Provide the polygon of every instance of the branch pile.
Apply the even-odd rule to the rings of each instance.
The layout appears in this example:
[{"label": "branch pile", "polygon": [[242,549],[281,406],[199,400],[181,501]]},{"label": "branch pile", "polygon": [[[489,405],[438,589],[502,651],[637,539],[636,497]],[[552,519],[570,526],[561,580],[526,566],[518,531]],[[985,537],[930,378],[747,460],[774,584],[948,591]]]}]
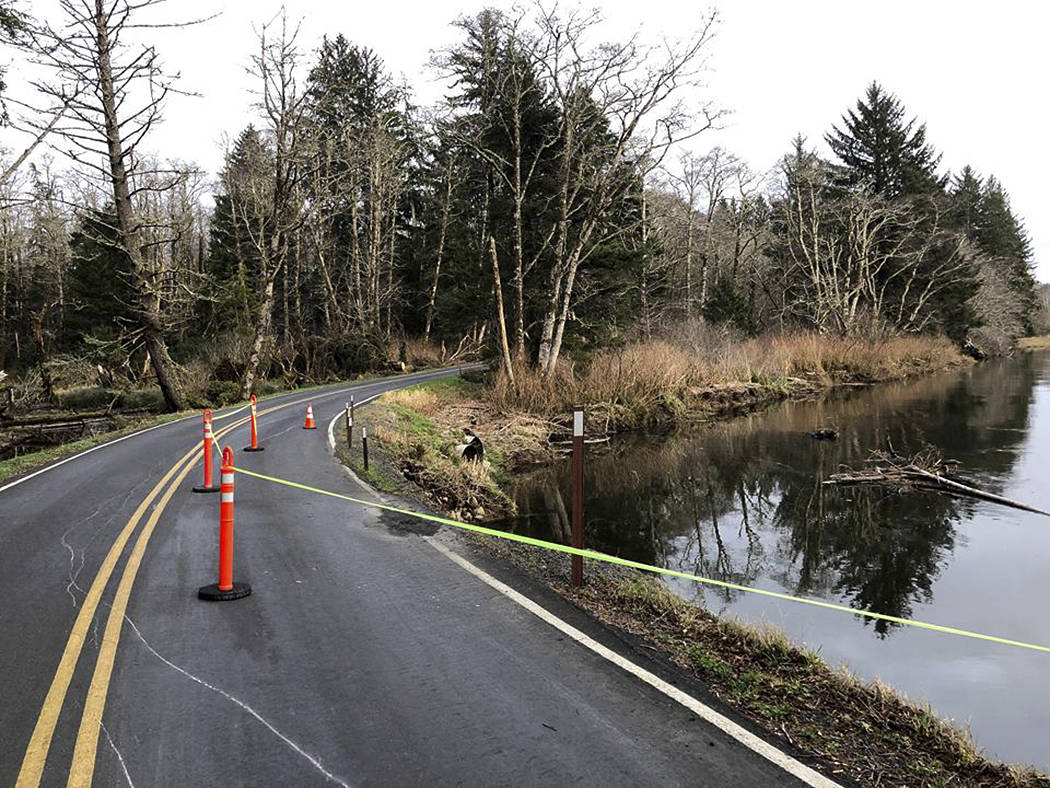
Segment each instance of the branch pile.
[{"label": "branch pile", "polygon": [[935,492],[955,497],[982,500],[1022,510],[1050,516],[1050,512],[979,489],[958,478],[955,473],[961,463],[956,460],[945,460],[937,449],[929,447],[908,458],[897,454],[893,449],[889,443],[887,450],[874,450],[862,470],[847,469],[842,472],[834,474],[824,481],[824,485],[869,485],[893,488],[900,494],[911,492]]}]

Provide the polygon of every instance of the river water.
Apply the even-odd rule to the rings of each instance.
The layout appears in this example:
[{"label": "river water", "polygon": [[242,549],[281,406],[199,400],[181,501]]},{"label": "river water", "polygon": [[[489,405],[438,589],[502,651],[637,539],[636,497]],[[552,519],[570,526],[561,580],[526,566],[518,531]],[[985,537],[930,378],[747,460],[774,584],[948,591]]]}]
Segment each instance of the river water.
[{"label": "river water", "polygon": [[[661,438],[633,437],[587,455],[585,546],[620,556],[724,580],[1043,645],[1050,645],[1050,518],[990,504],[925,493],[902,495],[879,489],[828,487],[820,483],[843,465],[861,467],[870,450],[891,444],[902,455],[933,445],[963,464],[958,474],[991,491],[1050,511],[1050,352],[1039,351],[914,381],[839,393],[814,402],[786,402],[762,413]],[[977,744],[992,758],[1050,768],[1050,654],[880,622],[757,595],[669,580],[674,591],[719,613],[775,626],[834,665],[844,665],[864,680],[881,679],[916,701],[927,702],[941,716],[970,727]],[[518,477],[514,494],[521,514],[508,528],[555,541],[568,541],[569,471],[567,463]],[[840,431],[835,442],[813,440],[807,433],[829,425]]]}]

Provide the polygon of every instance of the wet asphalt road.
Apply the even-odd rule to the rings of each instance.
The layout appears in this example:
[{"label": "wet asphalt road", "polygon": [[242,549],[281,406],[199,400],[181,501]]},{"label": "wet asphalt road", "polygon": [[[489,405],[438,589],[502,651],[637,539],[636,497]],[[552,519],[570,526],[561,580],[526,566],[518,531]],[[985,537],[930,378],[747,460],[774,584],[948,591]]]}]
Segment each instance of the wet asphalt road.
[{"label": "wet asphalt road", "polygon": [[[200,479],[199,462],[174,492],[158,521],[132,589],[105,703],[93,774],[96,786],[549,785],[797,786],[783,771],[643,683],[568,638],[459,567],[421,538],[390,526],[379,512],[240,475],[236,478],[235,579],[252,583],[253,596],[231,603],[205,603],[196,598],[197,587],[215,581],[219,496],[190,494]],[[113,444],[0,493],[0,786],[15,785],[29,740],[86,591],[117,535],[155,484],[200,438],[196,417]],[[260,418],[262,453],[246,454],[247,424],[221,441],[235,447],[237,466],[350,494],[363,493],[329,454],[326,427],[348,397],[346,384],[311,393],[296,392],[260,403],[261,410],[310,396],[319,429],[302,430],[305,402]],[[65,785],[102,635],[132,538],[104,592],[72,676],[46,761],[41,785]],[[435,375],[354,383],[356,400]],[[550,597],[544,605],[608,641],[611,635]]]}]

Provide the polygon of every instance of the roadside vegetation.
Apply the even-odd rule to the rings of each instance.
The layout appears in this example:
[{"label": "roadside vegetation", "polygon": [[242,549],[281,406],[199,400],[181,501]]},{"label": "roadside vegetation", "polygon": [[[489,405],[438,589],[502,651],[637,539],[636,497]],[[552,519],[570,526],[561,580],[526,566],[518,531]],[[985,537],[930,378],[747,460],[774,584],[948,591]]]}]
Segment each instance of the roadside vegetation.
[{"label": "roadside vegetation", "polygon": [[873,338],[847,337],[809,332],[794,332],[750,338],[697,321],[667,331],[662,338],[629,343],[621,348],[599,350],[580,365],[560,364],[550,380],[524,365],[516,367],[513,377],[499,369],[486,396],[494,407],[506,413],[520,411],[548,418],[559,418],[578,405],[587,406],[595,431],[615,431],[655,423],[715,417],[781,398],[810,395],[836,386],[890,381],[941,370],[967,361],[946,338],[916,335]]},{"label": "roadside vegetation", "polygon": [[[814,653],[794,646],[782,633],[718,617],[672,593],[659,579],[633,570],[588,561],[586,585],[577,591],[569,586],[568,557],[534,547],[466,533],[468,545],[515,566],[623,634],[628,641],[694,677],[714,695],[776,737],[809,756],[830,776],[868,786],[1050,786],[1050,779],[1031,770],[993,762],[982,756],[966,731],[939,718],[930,708],[910,702],[885,684],[861,682],[844,669],[827,665]],[[495,524],[514,510],[502,488],[511,473],[530,464],[555,460],[558,452],[549,439],[565,429],[559,405],[551,407],[552,419],[495,406],[492,391],[500,382],[481,375],[473,380],[449,379],[388,394],[358,410],[358,423],[366,425],[373,440],[370,481],[388,491],[424,497],[452,518]],[[853,357],[849,368],[868,373],[875,369],[893,378],[928,370],[923,363],[959,364],[953,348],[919,343],[872,361],[871,347]],[[487,461],[479,464],[463,461],[455,450],[465,427],[484,439]],[[784,354],[788,364],[792,358],[842,360],[833,343],[820,355],[821,338],[802,343],[805,355]],[[702,418],[712,418],[733,411],[727,400],[708,400]],[[359,445],[353,451],[339,450],[341,458],[361,473]],[[822,377],[825,386],[851,382],[839,372]],[[709,386],[733,385],[723,377]],[[602,390],[623,393],[618,385]]]},{"label": "roadside vegetation", "polygon": [[535,548],[471,535],[472,545],[509,561],[621,633],[631,642],[650,651],[655,648],[664,658],[699,681],[720,700],[757,723],[770,734],[814,758],[825,773],[866,786],[1009,786],[1031,788],[1050,786],[1050,778],[1032,770],[994,762],[983,757],[966,731],[937,717],[930,708],[911,702],[882,682],[863,683],[843,668],[828,666],[816,653],[792,645],[783,633],[771,628],[758,628],[730,618],[721,618],[676,596],[658,580],[637,571],[587,562],[587,582],[579,591],[569,588],[569,559]]}]

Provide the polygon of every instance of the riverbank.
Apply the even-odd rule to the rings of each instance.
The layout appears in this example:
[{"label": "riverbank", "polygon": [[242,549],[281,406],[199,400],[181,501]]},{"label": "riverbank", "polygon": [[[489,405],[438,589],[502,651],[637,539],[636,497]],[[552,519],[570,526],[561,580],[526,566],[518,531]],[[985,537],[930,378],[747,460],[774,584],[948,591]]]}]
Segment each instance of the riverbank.
[{"label": "riverbank", "polygon": [[[551,383],[544,383],[534,371],[518,368],[511,377],[504,371],[424,385],[390,393],[372,407],[368,429],[391,457],[386,479],[373,479],[380,486],[398,474],[419,486],[435,504],[458,517],[489,522],[513,514],[513,505],[505,492],[508,476],[525,468],[554,462],[567,445],[572,407],[586,408],[588,435],[599,440],[633,430],[668,431],[685,425],[716,421],[753,412],[783,400],[815,398],[835,389],[859,387],[925,375],[973,363],[945,339],[930,337],[898,337],[874,342],[816,335],[786,335],[735,343],[710,335],[711,356],[689,355],[687,340],[643,342],[596,354],[585,371],[562,366]],[[485,465],[461,462],[453,447],[466,441],[467,431],[479,437],[485,448]]]},{"label": "riverbank", "polygon": [[723,418],[756,409],[772,401],[813,396],[837,387],[867,385],[919,376],[971,362],[947,338],[911,335],[874,339],[861,339],[809,333],[782,334],[742,340],[700,324],[679,328],[674,335],[595,352],[584,367],[562,363],[548,380],[529,366],[518,365],[512,371],[498,370],[483,398],[501,413],[523,413],[561,422],[574,407],[587,407],[590,432],[614,433],[633,429]]},{"label": "riverbank", "polygon": [[[521,568],[619,632],[647,654],[657,653],[703,682],[713,693],[777,737],[819,759],[836,778],[868,785],[1050,785],[1045,777],[985,760],[965,733],[938,719],[929,709],[908,702],[882,684],[864,684],[827,665],[810,653],[792,646],[783,635],[719,619],[673,595],[662,583],[634,572],[588,565],[588,583],[581,592],[573,593],[567,584],[567,560],[548,552],[483,537],[468,537],[475,547]],[[564,429],[561,420],[500,411],[487,401],[484,383],[449,382],[435,390],[420,388],[377,401],[361,411],[358,418],[375,436],[372,469],[382,483],[398,485],[399,463],[409,456],[424,484],[467,466],[480,481],[500,491],[512,470],[557,456],[556,448],[546,445],[547,434]],[[469,485],[479,507],[437,486],[427,495],[441,508],[459,518],[489,521],[501,519]],[[453,449],[465,425],[485,439],[490,463],[482,469],[460,462]]]}]

